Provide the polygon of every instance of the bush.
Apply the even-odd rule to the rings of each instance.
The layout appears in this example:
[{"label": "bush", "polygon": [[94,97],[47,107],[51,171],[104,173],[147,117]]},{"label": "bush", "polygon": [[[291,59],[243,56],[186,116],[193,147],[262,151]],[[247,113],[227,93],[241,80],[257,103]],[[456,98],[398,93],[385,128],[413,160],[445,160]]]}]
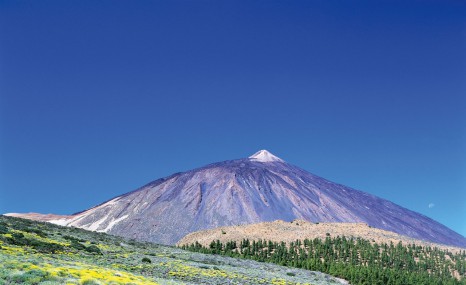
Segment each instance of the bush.
[{"label": "bush", "polygon": [[13,232],[12,237],[8,237],[5,239],[7,243],[14,245],[21,246],[29,246],[42,253],[55,253],[59,251],[64,251],[65,247],[59,244],[55,243],[51,243],[45,242],[35,239],[30,239],[25,237],[24,234],[20,233],[14,233]]},{"label": "bush", "polygon": [[47,280],[50,276],[48,273],[40,270],[31,270],[22,274],[18,274],[11,277],[12,281],[16,283],[23,284],[36,284],[42,281],[43,281]]},{"label": "bush", "polygon": [[142,257],[142,262],[145,263],[151,263],[151,259],[150,259],[146,257],[144,257],[143,259]]},{"label": "bush", "polygon": [[295,276],[296,274],[292,272],[287,272],[286,275],[291,276]]},{"label": "bush", "polygon": [[77,242],[85,242],[85,240],[74,237],[72,236],[67,235],[63,236],[63,238],[72,242],[74,241]]},{"label": "bush", "polygon": [[23,238],[24,238],[24,234],[22,233],[16,233],[16,232],[12,234],[13,239],[15,240],[19,240]]},{"label": "bush", "polygon": [[47,237],[47,233],[46,233],[39,229],[33,228],[29,228],[24,231],[26,231],[30,233],[34,233],[41,237]]},{"label": "bush", "polygon": [[14,245],[22,246],[27,245],[27,239],[24,238],[24,234],[20,233],[12,233],[12,235],[11,237],[7,237],[6,240],[7,243]]},{"label": "bush", "polygon": [[85,246],[77,241],[75,240],[71,240],[71,242],[70,247],[75,249],[78,250],[86,250],[86,246]]},{"label": "bush", "polygon": [[9,230],[8,229],[6,225],[0,224],[0,234],[4,234],[8,233]]},{"label": "bush", "polygon": [[38,241],[37,244],[34,245],[33,248],[42,253],[55,253],[59,251],[64,251],[65,247],[59,244],[42,242]]},{"label": "bush", "polygon": [[83,280],[82,285],[100,285],[101,283],[96,280],[90,279],[88,279],[84,281]]},{"label": "bush", "polygon": [[39,285],[61,285],[64,283],[57,281],[43,281],[38,284]]},{"label": "bush", "polygon": [[91,245],[88,247],[86,247],[86,251],[90,253],[101,254],[102,254],[101,250],[95,245]]}]

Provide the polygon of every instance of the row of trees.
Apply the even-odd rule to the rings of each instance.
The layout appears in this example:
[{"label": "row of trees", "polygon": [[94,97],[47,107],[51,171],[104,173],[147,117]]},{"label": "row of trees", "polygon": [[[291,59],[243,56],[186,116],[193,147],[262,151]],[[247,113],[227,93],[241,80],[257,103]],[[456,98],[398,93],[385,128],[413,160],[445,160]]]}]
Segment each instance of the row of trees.
[{"label": "row of trees", "polygon": [[320,239],[297,241],[288,244],[262,240],[256,241],[244,240],[238,243],[234,241],[223,243],[218,240],[211,243],[209,247],[205,247],[198,243],[187,246],[182,246],[183,249],[199,252],[218,254],[251,259],[263,262],[270,262],[282,265],[324,272],[347,280],[354,284],[410,285],[415,284],[436,285],[445,284],[449,285],[466,284],[466,250],[455,254],[438,248],[416,246],[415,244],[403,245],[401,242],[397,244],[378,244],[359,238],[355,239],[342,237],[332,238],[328,237],[324,240]]}]

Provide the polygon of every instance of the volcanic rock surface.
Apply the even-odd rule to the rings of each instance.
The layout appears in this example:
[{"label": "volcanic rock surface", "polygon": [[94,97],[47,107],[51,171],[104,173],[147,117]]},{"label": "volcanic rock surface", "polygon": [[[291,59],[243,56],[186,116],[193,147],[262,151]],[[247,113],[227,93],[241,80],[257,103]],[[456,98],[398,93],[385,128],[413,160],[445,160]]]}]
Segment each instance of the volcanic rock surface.
[{"label": "volcanic rock surface", "polygon": [[414,238],[447,245],[466,247],[466,239],[462,236],[441,224],[427,217],[380,198],[319,177],[286,162],[265,150],[262,150],[247,158],[214,163],[203,167],[156,180],[132,192],[119,196],[92,208],[74,215],[49,221],[58,224],[105,232],[134,239],[172,245],[191,232],[223,226],[240,225],[279,220],[290,222],[296,219],[300,219],[311,222],[325,222],[364,223],[374,227]]}]

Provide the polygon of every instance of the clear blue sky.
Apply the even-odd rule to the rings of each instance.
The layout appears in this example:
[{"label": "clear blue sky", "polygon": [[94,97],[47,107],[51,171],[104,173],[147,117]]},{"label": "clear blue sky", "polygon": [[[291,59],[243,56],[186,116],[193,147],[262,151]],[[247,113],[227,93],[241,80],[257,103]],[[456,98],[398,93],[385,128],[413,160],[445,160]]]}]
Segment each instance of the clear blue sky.
[{"label": "clear blue sky", "polygon": [[108,1],[104,0],[10,1],[0,0],[0,212],[34,212],[67,214],[79,211],[136,188],[155,179],[217,161],[246,157],[263,148],[291,163],[323,177],[382,197],[436,219],[465,236],[466,229],[466,1],[287,1]]}]

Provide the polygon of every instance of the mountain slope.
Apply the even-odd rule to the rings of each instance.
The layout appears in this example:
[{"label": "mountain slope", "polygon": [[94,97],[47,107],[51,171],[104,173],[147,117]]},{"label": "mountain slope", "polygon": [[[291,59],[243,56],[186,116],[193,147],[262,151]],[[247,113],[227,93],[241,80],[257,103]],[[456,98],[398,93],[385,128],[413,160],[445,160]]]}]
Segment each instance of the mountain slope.
[{"label": "mountain slope", "polygon": [[80,284],[95,285],[99,284],[118,285],[159,285],[230,284],[285,284],[290,285],[307,284],[322,285],[349,284],[345,281],[319,272],[300,269],[296,269],[248,260],[242,260],[219,256],[210,256],[203,254],[190,252],[176,248],[157,245],[149,243],[141,243],[101,233],[91,232],[80,229],[62,227],[53,224],[14,218],[0,215],[0,284],[47,285],[76,285]]},{"label": "mountain slope", "polygon": [[371,226],[415,238],[443,244],[466,247],[466,239],[462,236],[439,223],[427,217],[380,198],[327,180],[312,174],[288,163],[264,150],[248,158],[227,161],[211,164],[204,167],[166,177],[150,183],[132,192],[119,196],[93,208],[75,215],[51,221],[63,225],[74,226],[95,231],[101,231],[145,241],[151,241],[166,244],[174,244],[187,234],[195,231],[223,226],[254,223],[278,220],[290,221],[300,219],[312,222],[332,222],[365,223]]}]

